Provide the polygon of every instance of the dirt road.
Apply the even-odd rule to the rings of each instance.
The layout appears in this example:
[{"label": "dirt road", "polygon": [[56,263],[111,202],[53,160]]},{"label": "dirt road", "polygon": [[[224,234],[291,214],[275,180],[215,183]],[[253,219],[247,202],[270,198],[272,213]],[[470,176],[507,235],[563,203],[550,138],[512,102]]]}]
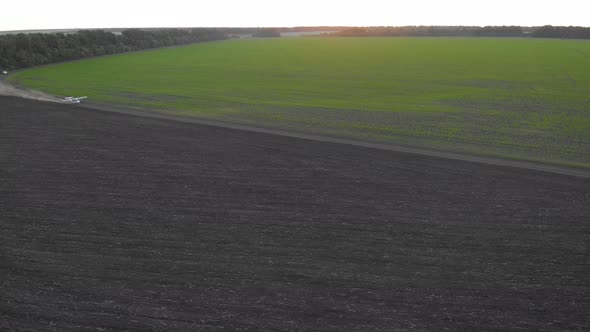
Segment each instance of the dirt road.
[{"label": "dirt road", "polygon": [[590,179],[526,169],[426,156],[152,118],[88,110],[77,107],[0,96],[0,330],[119,330],[259,329],[382,330],[582,330],[590,329],[590,282],[588,244],[590,240]]}]

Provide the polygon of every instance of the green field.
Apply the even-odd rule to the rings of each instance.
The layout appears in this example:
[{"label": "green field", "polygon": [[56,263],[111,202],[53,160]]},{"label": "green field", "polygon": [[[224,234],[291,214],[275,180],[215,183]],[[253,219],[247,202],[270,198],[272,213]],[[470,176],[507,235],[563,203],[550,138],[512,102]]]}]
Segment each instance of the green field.
[{"label": "green field", "polygon": [[32,69],[17,73],[9,78],[20,84],[59,95],[88,95],[93,102],[104,102],[270,127],[407,145],[590,167],[590,41],[526,39],[412,38],[285,38],[269,39],[232,40],[98,58]]}]

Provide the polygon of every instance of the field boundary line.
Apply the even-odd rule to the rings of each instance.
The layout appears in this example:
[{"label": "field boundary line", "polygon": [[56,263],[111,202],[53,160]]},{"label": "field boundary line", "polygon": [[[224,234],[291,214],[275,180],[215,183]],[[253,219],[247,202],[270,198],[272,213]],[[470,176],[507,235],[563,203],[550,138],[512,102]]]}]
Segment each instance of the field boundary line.
[{"label": "field boundary line", "polygon": [[187,116],[168,114],[151,110],[141,110],[131,109],[120,106],[87,103],[75,106],[83,109],[134,116],[143,117],[224,128],[235,130],[269,134],[308,140],[350,145],[360,147],[390,151],[439,158],[499,166],[519,168],[585,178],[590,178],[590,171],[562,166],[534,162],[530,161],[505,159],[497,157],[479,156],[439,150],[435,150],[385,143],[370,142],[359,140],[304,133],[280,129],[275,129],[215,120],[210,120]]}]

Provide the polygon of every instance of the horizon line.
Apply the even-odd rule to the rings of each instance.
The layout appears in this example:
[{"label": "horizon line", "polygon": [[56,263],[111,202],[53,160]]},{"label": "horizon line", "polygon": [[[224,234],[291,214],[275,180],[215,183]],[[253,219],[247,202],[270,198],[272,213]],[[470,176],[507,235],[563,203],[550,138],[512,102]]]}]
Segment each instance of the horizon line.
[{"label": "horizon line", "polygon": [[560,27],[571,27],[590,28],[590,26],[572,25],[559,25],[545,24],[543,25],[460,25],[305,25],[283,26],[151,26],[129,27],[83,27],[61,28],[49,28],[27,29],[5,30],[0,30],[0,33],[37,31],[61,31],[84,30],[114,30],[137,29],[183,29],[200,28],[223,29],[285,29],[308,28],[362,28],[385,27],[483,27],[510,27],[535,28],[547,26]]}]

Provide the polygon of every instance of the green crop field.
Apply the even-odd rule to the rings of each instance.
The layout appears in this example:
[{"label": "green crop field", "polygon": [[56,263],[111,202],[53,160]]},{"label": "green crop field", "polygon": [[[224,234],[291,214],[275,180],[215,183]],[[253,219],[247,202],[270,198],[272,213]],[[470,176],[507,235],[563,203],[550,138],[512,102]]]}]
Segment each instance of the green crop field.
[{"label": "green crop field", "polygon": [[232,40],[98,58],[26,70],[10,77],[16,83],[58,95],[88,95],[93,102],[110,103],[234,122],[374,141],[590,167],[590,41],[526,39],[414,38],[285,38]]}]

